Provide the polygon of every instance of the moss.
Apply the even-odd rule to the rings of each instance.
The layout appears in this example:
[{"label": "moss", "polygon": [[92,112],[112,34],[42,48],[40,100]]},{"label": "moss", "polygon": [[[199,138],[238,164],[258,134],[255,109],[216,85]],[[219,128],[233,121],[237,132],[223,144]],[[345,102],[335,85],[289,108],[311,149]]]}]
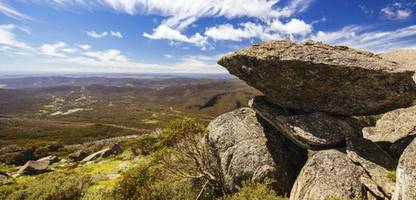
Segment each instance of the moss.
[{"label": "moss", "polygon": [[396,180],[396,171],[395,170],[391,170],[387,172],[387,179],[388,177],[391,181],[395,182]]}]

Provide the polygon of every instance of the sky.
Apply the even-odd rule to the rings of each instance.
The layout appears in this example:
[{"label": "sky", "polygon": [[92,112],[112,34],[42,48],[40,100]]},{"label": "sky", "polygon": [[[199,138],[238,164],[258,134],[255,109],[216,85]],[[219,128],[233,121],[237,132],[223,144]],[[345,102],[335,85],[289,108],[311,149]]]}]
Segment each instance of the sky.
[{"label": "sky", "polygon": [[264,41],[285,39],[300,42],[311,39],[331,44],[342,45],[378,53],[401,49],[416,48],[416,0],[402,0],[398,1],[386,0],[0,0],[0,72],[51,72],[55,73],[86,72],[169,73],[226,73],[225,69],[217,65],[216,61],[223,55],[254,44]]}]

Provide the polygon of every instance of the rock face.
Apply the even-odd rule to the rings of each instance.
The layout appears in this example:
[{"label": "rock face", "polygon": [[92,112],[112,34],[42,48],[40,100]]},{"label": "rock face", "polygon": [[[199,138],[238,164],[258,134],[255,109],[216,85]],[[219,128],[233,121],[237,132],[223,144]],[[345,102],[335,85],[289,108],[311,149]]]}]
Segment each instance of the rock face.
[{"label": "rock face", "polygon": [[324,150],[316,153],[309,159],[301,171],[292,189],[290,196],[290,200],[299,200],[303,199],[308,200],[326,200],[332,197],[342,199],[352,199],[362,197],[364,196],[363,190],[363,186],[360,181],[360,177],[365,173],[362,169],[355,165],[348,159],[346,154],[336,150]]},{"label": "rock face", "polygon": [[414,141],[406,148],[401,157],[399,161],[399,164],[396,171],[396,185],[394,194],[392,200],[411,200],[416,199],[416,158],[416,140],[412,140]]},{"label": "rock face", "polygon": [[209,124],[207,134],[203,143],[209,158],[209,169],[213,174],[217,174],[217,178],[222,181],[227,192],[235,191],[241,184],[244,180],[251,180],[261,182],[266,178],[270,178],[276,181],[274,188],[279,194],[288,194],[295,179],[302,165],[306,160],[306,151],[299,148],[286,139],[275,129],[257,117],[255,111],[249,108],[244,108],[224,114],[218,117]]},{"label": "rock face", "polygon": [[112,155],[119,154],[117,153],[121,152],[121,147],[117,144],[115,144],[111,146],[100,151],[94,153],[86,157],[82,160],[81,159],[81,163],[84,163],[99,159],[100,158],[104,158],[109,156]]},{"label": "rock face", "polygon": [[257,96],[249,102],[249,105],[263,118],[278,129],[282,133],[300,147],[315,150],[333,147],[344,142],[346,135],[350,135],[354,133],[354,128],[345,120],[327,115],[327,114],[318,112],[310,114],[296,115],[291,114],[286,110],[278,106],[276,106],[267,102],[264,96]]},{"label": "rock face", "polygon": [[19,175],[33,175],[45,172],[50,164],[49,161],[45,160],[41,161],[29,161],[24,165],[21,167],[17,173]]},{"label": "rock face", "polygon": [[352,136],[347,139],[347,154],[349,159],[363,167],[372,180],[380,187],[384,195],[381,197],[391,197],[394,191],[395,182],[388,177],[389,170],[393,170],[395,167],[395,163],[391,156],[376,144],[368,140],[363,139],[358,136]]},{"label": "rock face", "polygon": [[416,84],[413,78],[414,72],[401,69],[398,63],[385,60],[371,53],[359,51],[340,46],[332,46],[321,43],[310,41],[301,44],[297,44],[287,41],[272,41],[259,44],[236,52],[221,58],[218,63],[226,68],[231,73],[264,93],[269,102],[285,108],[308,112],[314,112],[318,111],[342,115],[362,115],[390,110],[395,108],[409,106],[416,97]]},{"label": "rock face", "polygon": [[367,127],[363,129],[363,136],[368,139],[374,142],[388,142],[393,143],[408,136],[412,136],[416,135],[416,106],[411,106],[413,107],[399,109],[388,112],[383,115],[377,122],[375,127]]},{"label": "rock face", "polygon": [[77,161],[75,162],[83,160],[84,158],[88,156],[88,155],[85,151],[81,150],[77,150],[79,151],[76,151],[70,154],[70,155],[67,157],[73,161]]}]

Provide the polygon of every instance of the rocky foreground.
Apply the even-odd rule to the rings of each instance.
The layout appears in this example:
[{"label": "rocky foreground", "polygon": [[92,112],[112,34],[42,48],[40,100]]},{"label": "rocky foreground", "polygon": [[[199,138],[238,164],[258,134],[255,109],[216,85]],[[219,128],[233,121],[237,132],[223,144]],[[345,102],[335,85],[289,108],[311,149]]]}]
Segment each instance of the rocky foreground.
[{"label": "rocky foreground", "polygon": [[231,73],[263,92],[265,96],[256,97],[250,101],[251,108],[243,108],[220,116],[209,124],[207,135],[203,142],[209,157],[208,170],[225,184],[225,189],[231,192],[238,189],[246,179],[261,182],[272,179],[275,189],[279,194],[290,196],[290,200],[362,199],[380,199],[411,200],[416,199],[416,116],[416,84],[414,66],[389,60],[368,52],[359,51],[342,46],[332,46],[317,42],[310,41],[300,44],[284,41],[264,42],[220,58],[219,64],[223,66]]}]

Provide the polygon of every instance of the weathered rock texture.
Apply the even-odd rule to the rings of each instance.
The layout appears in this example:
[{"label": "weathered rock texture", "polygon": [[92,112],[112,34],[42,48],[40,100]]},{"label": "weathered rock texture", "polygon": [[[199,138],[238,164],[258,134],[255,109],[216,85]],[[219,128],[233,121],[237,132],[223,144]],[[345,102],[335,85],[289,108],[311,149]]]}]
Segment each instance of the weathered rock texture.
[{"label": "weathered rock texture", "polygon": [[376,123],[376,127],[367,127],[363,129],[363,136],[368,139],[374,142],[388,142],[393,143],[397,141],[406,137],[416,135],[416,106],[411,106],[413,107],[404,108],[391,111],[384,114]]},{"label": "weathered rock texture", "polygon": [[395,200],[412,200],[416,199],[416,144],[416,140],[413,141],[406,149],[403,153],[400,159],[399,164],[397,168],[396,175],[396,185],[394,195],[392,199]]},{"label": "weathered rock texture", "polygon": [[416,70],[416,50],[414,49],[403,49],[401,50],[380,54],[381,57],[388,60],[394,61],[403,65],[404,67],[414,69],[412,70]]},{"label": "weathered rock texture", "polygon": [[349,159],[363,167],[369,176],[381,189],[384,195],[381,197],[391,197],[394,191],[395,182],[388,177],[389,170],[393,170],[395,167],[395,163],[391,156],[376,144],[368,140],[366,140],[358,136],[352,136],[347,139],[347,154]]},{"label": "weathered rock texture", "polygon": [[365,195],[360,179],[365,173],[361,168],[355,165],[348,159],[346,154],[336,150],[324,150],[316,153],[309,159],[301,171],[292,189],[290,196],[290,200],[326,200],[331,198],[348,199],[359,199]]},{"label": "weathered rock texture", "polygon": [[346,135],[350,135],[354,133],[354,128],[345,120],[341,118],[333,117],[324,113],[318,112],[310,114],[293,115],[288,111],[278,106],[276,106],[267,102],[264,96],[257,96],[248,103],[258,114],[275,127],[282,133],[300,147],[315,150],[333,147],[344,142]]},{"label": "weathered rock texture", "polygon": [[359,51],[340,46],[332,46],[321,43],[310,41],[301,44],[297,44],[287,41],[273,41],[259,44],[236,52],[221,58],[218,63],[226,68],[232,74],[245,81],[250,85],[262,91],[270,102],[288,108],[308,112],[320,111],[334,114],[347,115],[361,115],[380,112],[411,105],[416,96],[416,84],[412,77],[415,72],[402,70],[397,63],[385,60],[368,52]]},{"label": "weathered rock texture", "polygon": [[209,156],[209,170],[216,174],[223,183],[226,191],[230,192],[235,191],[242,182],[246,180],[251,180],[261,182],[266,178],[270,178],[276,181],[274,188],[279,194],[288,194],[297,175],[300,169],[306,160],[306,151],[299,148],[281,135],[278,131],[257,117],[255,111],[249,108],[244,108],[224,114],[218,117],[209,124],[207,133],[204,143],[205,148]]},{"label": "weathered rock texture", "polygon": [[24,165],[21,167],[17,173],[19,175],[24,175],[22,174],[28,175],[32,175],[41,173],[47,171],[49,164],[50,164],[49,161],[45,160],[41,161],[29,161]]}]

